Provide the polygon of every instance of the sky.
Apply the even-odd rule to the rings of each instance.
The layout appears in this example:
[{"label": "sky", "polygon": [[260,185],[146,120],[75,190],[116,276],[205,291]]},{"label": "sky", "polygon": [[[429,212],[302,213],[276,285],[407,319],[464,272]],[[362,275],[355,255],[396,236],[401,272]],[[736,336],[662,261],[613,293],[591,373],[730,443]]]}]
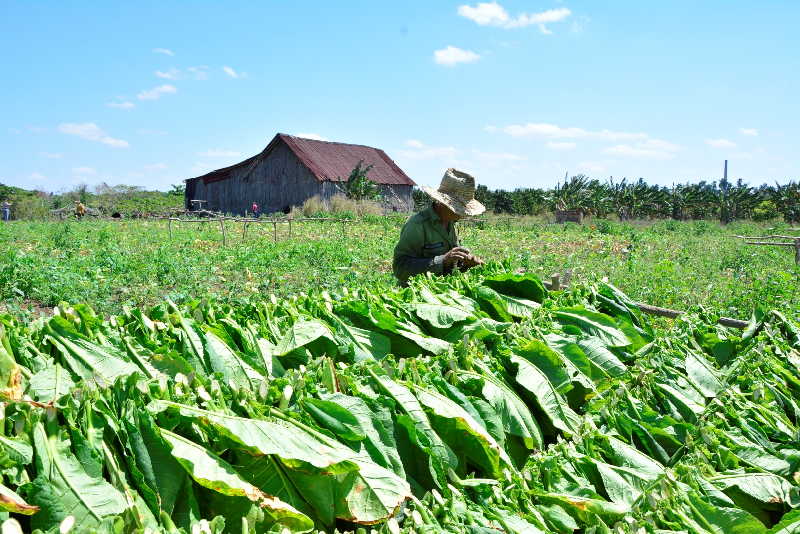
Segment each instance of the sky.
[{"label": "sky", "polygon": [[183,180],[238,162],[261,151],[277,132],[383,148],[417,184],[436,185],[447,167],[463,169],[490,188],[551,187],[566,175],[582,173],[597,179],[642,178],[662,185],[720,179],[725,158],[729,160],[729,176],[757,184],[800,179],[800,103],[799,1],[673,0],[667,2],[564,0],[477,2],[407,0],[403,2],[310,1],[82,2],[0,0],[0,102],[0,183],[55,192],[103,182],[166,190]]}]

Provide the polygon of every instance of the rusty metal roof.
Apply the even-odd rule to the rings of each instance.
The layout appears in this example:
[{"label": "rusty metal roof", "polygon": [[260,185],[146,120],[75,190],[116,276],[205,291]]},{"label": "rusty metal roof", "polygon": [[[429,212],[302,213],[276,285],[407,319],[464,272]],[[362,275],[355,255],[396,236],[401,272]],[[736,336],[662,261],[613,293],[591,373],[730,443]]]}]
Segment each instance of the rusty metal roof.
[{"label": "rusty metal roof", "polygon": [[350,173],[359,161],[363,161],[365,165],[373,165],[367,176],[373,183],[388,185],[416,185],[413,181],[407,176],[383,150],[367,146],[315,140],[278,133],[262,152],[237,164],[211,172],[193,179],[203,178],[205,184],[230,178],[231,171],[244,167],[254,168],[258,163],[267,158],[278,143],[284,142],[320,182],[325,181],[346,181]]}]

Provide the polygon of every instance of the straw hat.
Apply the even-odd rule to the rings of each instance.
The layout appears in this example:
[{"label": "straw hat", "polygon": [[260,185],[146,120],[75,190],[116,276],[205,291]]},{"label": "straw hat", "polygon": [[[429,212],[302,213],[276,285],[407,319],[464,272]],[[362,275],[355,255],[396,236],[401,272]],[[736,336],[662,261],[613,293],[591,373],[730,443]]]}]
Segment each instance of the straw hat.
[{"label": "straw hat", "polygon": [[466,173],[452,168],[448,168],[444,175],[438,190],[433,189],[422,185],[421,189],[432,198],[444,205],[457,214],[463,216],[474,216],[479,215],[485,211],[485,207],[478,201],[474,198],[476,185],[474,177]]}]

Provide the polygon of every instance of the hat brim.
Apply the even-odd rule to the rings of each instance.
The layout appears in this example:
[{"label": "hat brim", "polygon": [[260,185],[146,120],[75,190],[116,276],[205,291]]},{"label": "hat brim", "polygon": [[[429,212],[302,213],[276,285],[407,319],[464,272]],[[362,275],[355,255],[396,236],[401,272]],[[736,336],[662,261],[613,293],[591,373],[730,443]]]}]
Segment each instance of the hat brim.
[{"label": "hat brim", "polygon": [[419,186],[428,196],[441,203],[460,216],[476,216],[482,214],[485,210],[485,206],[474,198],[465,204],[460,200],[452,196],[429,187],[425,186]]}]

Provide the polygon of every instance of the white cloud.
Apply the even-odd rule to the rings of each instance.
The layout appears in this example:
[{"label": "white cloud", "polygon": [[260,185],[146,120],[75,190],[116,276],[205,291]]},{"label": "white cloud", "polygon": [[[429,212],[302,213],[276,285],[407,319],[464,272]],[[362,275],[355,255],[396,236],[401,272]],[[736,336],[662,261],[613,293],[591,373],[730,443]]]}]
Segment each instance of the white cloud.
[{"label": "white cloud", "polygon": [[186,69],[196,80],[204,80],[208,79],[208,73],[209,67],[204,65],[200,66],[193,66]]},{"label": "white cloud", "polygon": [[99,142],[117,148],[125,148],[129,146],[128,142],[124,140],[113,138],[108,135],[99,127],[94,123],[61,123],[58,128],[60,132],[70,135],[73,135],[87,140]]},{"label": "white cloud", "polygon": [[469,63],[474,62],[480,59],[480,55],[471,51],[462,49],[452,46],[447,46],[446,48],[434,51],[434,61],[438,64],[446,66],[453,66],[460,63]]},{"label": "white cloud", "polygon": [[172,80],[177,80],[180,76],[180,70],[173,67],[168,70],[164,71],[158,70],[154,72],[155,76],[160,78]]},{"label": "white cloud", "polygon": [[145,90],[139,93],[136,97],[140,100],[155,100],[159,99],[162,95],[167,94],[173,94],[177,92],[177,88],[172,85],[166,84],[154,88],[149,90]]},{"label": "white cloud", "polygon": [[453,160],[458,155],[458,151],[455,147],[449,146],[438,147],[428,146],[417,140],[408,140],[405,145],[410,149],[401,150],[397,151],[400,156],[410,160],[417,160],[438,159]]},{"label": "white cloud", "polygon": [[97,174],[97,171],[91,167],[84,166],[72,168],[73,174],[79,176],[92,176]]},{"label": "white cloud", "polygon": [[149,171],[162,170],[166,169],[167,165],[164,163],[156,163],[154,164],[146,165],[145,164],[144,169]]},{"label": "white cloud", "polygon": [[604,149],[605,153],[619,156],[639,158],[664,160],[673,158],[675,154],[682,148],[675,144],[659,139],[647,139],[643,141],[630,144],[620,144]]},{"label": "white cloud", "polygon": [[705,142],[708,145],[715,148],[732,148],[736,147],[736,143],[724,138],[718,139],[706,139]]},{"label": "white cloud", "polygon": [[469,19],[482,26],[492,26],[508,29],[526,27],[532,25],[537,25],[542,33],[547,34],[552,33],[545,24],[563,21],[571,15],[571,11],[566,8],[557,8],[535,13],[522,13],[515,17],[511,17],[505,9],[495,1],[485,3],[479,3],[474,6],[464,5],[458,7],[458,15]]},{"label": "white cloud", "polygon": [[152,50],[154,53],[161,54],[171,56],[175,55],[173,51],[169,49],[163,48],[155,48]]},{"label": "white cloud", "polygon": [[547,148],[554,150],[571,150],[576,148],[576,143],[572,142],[558,142],[550,141],[546,143]]},{"label": "white cloud", "polygon": [[315,133],[298,133],[294,135],[297,137],[313,140],[322,141],[329,141],[329,139],[319,134]]},{"label": "white cloud", "polygon": [[740,128],[739,131],[742,135],[749,136],[757,136],[760,134],[759,133],[758,129],[752,128]]},{"label": "white cloud", "polygon": [[[545,123],[528,123],[526,124],[509,125],[500,129],[505,133],[514,137],[536,136],[554,139],[567,139],[590,138],[612,141],[633,140],[644,140],[648,139],[648,134],[642,133],[618,132],[604,129],[604,130],[591,131],[575,127],[561,127],[557,125]],[[491,132],[497,131],[497,127],[488,126],[484,129]]]},{"label": "white cloud", "polygon": [[118,101],[113,101],[106,103],[107,108],[108,107],[120,109],[131,109],[135,107],[135,103],[125,100],[116,100]]},{"label": "white cloud", "polygon": [[242,78],[246,77],[246,73],[242,72],[237,72],[236,70],[229,66],[223,66],[222,69],[228,76],[235,79]]},{"label": "white cloud", "polygon": [[578,168],[579,171],[593,173],[597,173],[606,171],[606,167],[604,163],[600,162],[583,162],[579,163]]},{"label": "white cloud", "polygon": [[242,155],[241,152],[231,150],[217,149],[210,149],[203,152],[198,152],[198,155],[203,157],[220,158],[235,157],[239,157]]},{"label": "white cloud", "polygon": [[478,150],[473,150],[472,154],[475,159],[483,163],[490,163],[488,164],[500,163],[517,162],[526,160],[525,157],[517,154],[504,152],[486,152]]},{"label": "white cloud", "polygon": [[56,153],[40,152],[40,156],[47,159],[60,159],[64,156],[63,155],[62,153]]}]

